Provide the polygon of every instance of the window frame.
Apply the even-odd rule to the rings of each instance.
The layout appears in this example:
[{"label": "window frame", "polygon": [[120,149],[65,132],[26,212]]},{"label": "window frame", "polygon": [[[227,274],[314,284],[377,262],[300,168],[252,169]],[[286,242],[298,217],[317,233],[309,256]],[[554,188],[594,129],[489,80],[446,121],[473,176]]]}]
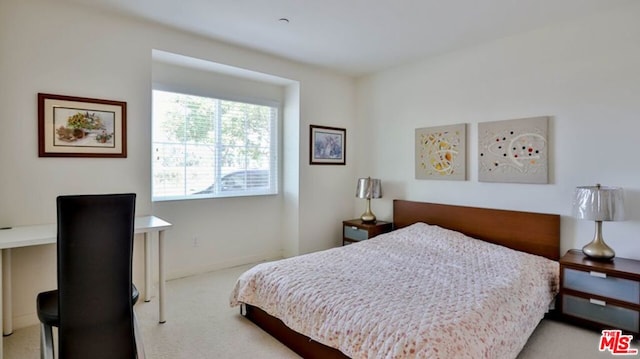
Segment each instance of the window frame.
[{"label": "window frame", "polygon": [[[270,107],[276,111],[276,115],[272,119],[269,146],[270,144],[269,175],[270,185],[267,189],[253,190],[229,191],[221,191],[210,193],[174,195],[168,195],[160,196],[155,193],[155,167],[153,159],[151,162],[151,197],[153,202],[206,199],[217,198],[243,197],[275,196],[280,194],[280,159],[281,155],[280,132],[282,122],[283,110],[283,106],[280,101],[244,96],[231,96],[224,94],[220,94],[215,91],[204,93],[195,89],[185,89],[184,86],[167,85],[163,83],[154,82],[152,88],[151,94],[152,108],[151,120],[153,129],[155,125],[155,116],[153,112],[153,99],[155,91],[160,91],[178,94],[202,97],[216,100],[236,102],[254,105]],[[231,172],[219,175],[221,181],[226,177],[241,171],[252,171],[255,169],[245,168],[231,171]],[[153,154],[156,143],[152,129],[151,144]],[[218,181],[214,178],[212,186]],[[215,168],[212,168],[215,174]]]}]

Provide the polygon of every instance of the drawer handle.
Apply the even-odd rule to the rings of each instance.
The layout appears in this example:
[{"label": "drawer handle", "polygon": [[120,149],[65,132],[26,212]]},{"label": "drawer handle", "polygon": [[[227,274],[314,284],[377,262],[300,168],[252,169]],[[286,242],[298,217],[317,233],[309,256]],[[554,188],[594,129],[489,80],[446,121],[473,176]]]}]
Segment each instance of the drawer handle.
[{"label": "drawer handle", "polygon": [[590,298],[590,303],[593,304],[601,306],[606,306],[606,302],[604,301]]},{"label": "drawer handle", "polygon": [[607,278],[607,274],[606,273],[602,273],[593,271],[590,271],[590,275],[596,277],[603,278]]}]

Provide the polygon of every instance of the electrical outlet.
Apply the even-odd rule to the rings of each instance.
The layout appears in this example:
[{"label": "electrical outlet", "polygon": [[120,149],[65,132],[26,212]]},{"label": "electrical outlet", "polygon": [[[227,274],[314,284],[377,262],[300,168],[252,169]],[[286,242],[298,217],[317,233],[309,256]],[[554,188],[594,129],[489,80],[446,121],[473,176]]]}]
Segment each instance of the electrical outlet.
[{"label": "electrical outlet", "polygon": [[193,242],[192,244],[194,248],[199,246],[198,237],[193,237]]}]

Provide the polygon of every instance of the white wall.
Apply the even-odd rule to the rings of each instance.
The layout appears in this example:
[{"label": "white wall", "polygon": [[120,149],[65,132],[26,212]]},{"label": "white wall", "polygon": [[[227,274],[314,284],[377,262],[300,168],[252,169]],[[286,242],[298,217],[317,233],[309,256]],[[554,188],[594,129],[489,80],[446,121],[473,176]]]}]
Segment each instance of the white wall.
[{"label": "white wall", "polygon": [[[28,0],[2,0],[0,6],[0,227],[55,222],[55,197],[62,194],[132,191],[138,194],[137,213],[161,216],[175,225],[167,234],[167,276],[171,278],[216,268],[281,256],[286,247],[286,254],[296,254],[338,245],[340,241],[340,222],[353,213],[352,189],[355,182],[355,162],[347,157],[347,166],[316,168],[308,165],[308,124],[317,124],[347,128],[349,137],[355,124],[355,82],[352,78],[196,36],[147,22],[98,11],[62,1]],[[286,89],[287,104],[284,111],[290,115],[283,132],[288,136],[284,147],[285,195],[254,198],[238,198],[152,203],[150,190],[151,176],[151,89],[153,48],[290,79],[297,84]],[[37,108],[36,97],[39,92],[127,101],[128,157],[124,159],[57,158],[37,158]],[[14,322],[16,327],[35,323],[35,297],[38,292],[55,287],[55,249],[53,245],[13,250]],[[135,258],[134,279],[142,290],[141,243],[137,237]],[[353,142],[348,138],[348,154]]]},{"label": "white wall", "polygon": [[[638,159],[640,126],[640,2],[608,13],[495,41],[380,73],[361,79],[358,85],[359,114],[358,155],[362,160],[357,169],[359,176],[371,175],[383,179],[384,198],[373,202],[374,211],[382,218],[391,218],[391,200],[395,198],[562,214],[561,249],[580,248],[593,238],[594,223],[571,218],[571,200],[575,186],[600,184],[624,187],[628,220],[624,222],[606,222],[603,227],[604,237],[620,256],[640,259],[640,163]],[[550,183],[545,185],[478,183],[477,123],[528,117],[550,115]],[[468,123],[468,181],[414,180],[414,128]]]}]

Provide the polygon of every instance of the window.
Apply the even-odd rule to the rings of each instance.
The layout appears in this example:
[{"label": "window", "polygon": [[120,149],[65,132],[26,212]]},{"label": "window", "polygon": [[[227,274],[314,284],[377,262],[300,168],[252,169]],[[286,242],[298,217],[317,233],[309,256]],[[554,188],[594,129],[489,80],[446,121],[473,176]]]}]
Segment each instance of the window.
[{"label": "window", "polygon": [[260,105],[158,90],[153,90],[153,135],[152,194],[154,200],[186,199],[193,198],[261,195],[277,193],[277,139],[278,105]]}]

